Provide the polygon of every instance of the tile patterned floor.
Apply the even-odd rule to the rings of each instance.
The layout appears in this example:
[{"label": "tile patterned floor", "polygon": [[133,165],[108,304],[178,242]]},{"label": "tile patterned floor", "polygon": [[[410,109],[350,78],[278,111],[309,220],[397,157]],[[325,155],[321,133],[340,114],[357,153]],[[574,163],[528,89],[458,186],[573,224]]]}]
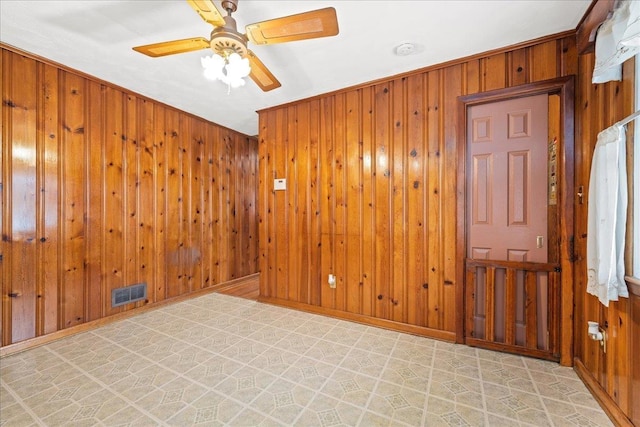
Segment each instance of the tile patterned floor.
[{"label": "tile patterned floor", "polygon": [[146,313],[18,354],[0,359],[0,426],[225,426],[494,426],[608,426],[612,424],[571,368],[561,367],[557,364],[432,340],[264,304],[220,294],[211,294]]}]

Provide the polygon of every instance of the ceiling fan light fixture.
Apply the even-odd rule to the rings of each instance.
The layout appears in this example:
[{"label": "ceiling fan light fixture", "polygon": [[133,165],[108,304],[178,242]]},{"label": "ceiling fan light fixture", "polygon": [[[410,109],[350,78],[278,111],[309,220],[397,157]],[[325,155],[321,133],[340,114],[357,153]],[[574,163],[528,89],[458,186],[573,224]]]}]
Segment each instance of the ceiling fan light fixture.
[{"label": "ceiling fan light fixture", "polygon": [[217,54],[201,58],[201,62],[204,69],[204,74],[207,79],[212,80],[219,80],[226,84],[231,88],[237,88],[243,86],[245,82],[244,78],[250,74],[251,69],[247,58],[243,58],[238,54],[234,52],[224,57]]}]

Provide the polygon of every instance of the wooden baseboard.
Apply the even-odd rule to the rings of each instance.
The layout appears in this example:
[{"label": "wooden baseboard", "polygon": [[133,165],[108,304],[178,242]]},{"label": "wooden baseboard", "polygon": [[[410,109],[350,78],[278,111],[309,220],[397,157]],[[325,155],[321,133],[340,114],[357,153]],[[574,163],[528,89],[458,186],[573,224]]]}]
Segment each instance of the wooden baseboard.
[{"label": "wooden baseboard", "polygon": [[303,311],[332,317],[387,329],[450,342],[455,342],[456,337],[455,332],[443,331],[430,328],[406,324],[394,321],[346,312],[339,310],[325,308],[313,305],[296,302],[269,297],[260,296],[257,301]]},{"label": "wooden baseboard", "polygon": [[259,273],[250,275],[224,282],[183,295],[153,303],[103,318],[88,322],[41,336],[36,337],[5,346],[0,348],[0,358],[7,356],[52,342],[63,338],[69,336],[94,329],[114,322],[132,317],[161,307],[190,299],[210,293],[215,292],[222,288],[234,285],[239,285],[245,282],[258,280]]},{"label": "wooden baseboard", "polygon": [[574,370],[615,425],[619,427],[635,427],[629,419],[601,385],[593,376],[580,359],[576,358],[574,360]]}]

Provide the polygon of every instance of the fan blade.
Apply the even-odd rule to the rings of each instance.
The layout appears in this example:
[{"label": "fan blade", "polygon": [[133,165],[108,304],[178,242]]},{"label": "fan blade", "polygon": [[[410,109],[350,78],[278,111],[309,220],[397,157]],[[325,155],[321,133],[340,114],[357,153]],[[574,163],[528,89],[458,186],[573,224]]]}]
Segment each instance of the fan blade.
[{"label": "fan blade", "polygon": [[275,89],[281,86],[280,82],[275,77],[257,57],[252,51],[248,50],[247,53],[247,57],[249,60],[251,69],[250,74],[251,79],[265,92]]},{"label": "fan blade", "polygon": [[201,37],[199,38],[192,38],[158,43],[134,47],[133,50],[151,57],[158,57],[181,53],[193,51],[208,48],[210,47],[210,42],[206,39]]},{"label": "fan blade", "polygon": [[222,15],[214,4],[211,0],[186,0],[189,4],[200,16],[204,21],[209,23],[215,26],[223,26],[225,23],[224,19]]},{"label": "fan blade", "polygon": [[250,41],[259,45],[281,43],[337,35],[339,31],[335,9],[332,7],[322,9],[251,24],[246,26],[246,34]]}]

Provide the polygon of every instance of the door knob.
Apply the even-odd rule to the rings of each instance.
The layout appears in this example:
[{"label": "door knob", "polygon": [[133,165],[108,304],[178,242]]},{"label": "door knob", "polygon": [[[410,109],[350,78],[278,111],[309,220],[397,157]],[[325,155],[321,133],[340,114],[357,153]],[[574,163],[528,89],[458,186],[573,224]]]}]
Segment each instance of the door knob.
[{"label": "door knob", "polygon": [[542,248],[544,243],[544,237],[542,236],[537,236],[536,240],[537,248]]},{"label": "door knob", "polygon": [[7,295],[11,298],[16,298],[22,295],[20,294],[22,293],[16,292],[12,292]]}]

